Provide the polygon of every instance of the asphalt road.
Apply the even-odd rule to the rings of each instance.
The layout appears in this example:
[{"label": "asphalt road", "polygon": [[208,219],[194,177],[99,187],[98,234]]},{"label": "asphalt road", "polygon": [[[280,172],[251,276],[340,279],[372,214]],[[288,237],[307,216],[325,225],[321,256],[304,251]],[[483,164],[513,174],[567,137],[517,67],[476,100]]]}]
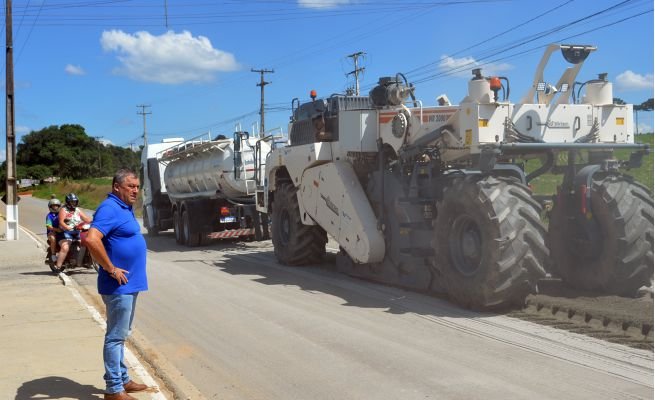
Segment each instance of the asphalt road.
[{"label": "asphalt road", "polygon": [[[544,399],[653,398],[653,353],[599,340],[509,317],[466,311],[440,299],[353,279],[333,271],[331,258],[322,266],[306,268],[284,267],[276,263],[270,242],[249,243],[217,242],[206,248],[189,249],[175,244],[172,232],[148,239],[148,262],[150,291],[139,297],[135,328],[147,339],[152,350],[151,359],[171,367],[181,381],[190,383],[207,399],[476,399]],[[20,202],[20,223],[35,232],[43,234],[43,220],[46,213],[45,201],[26,198]],[[96,279],[92,273],[71,271],[71,276],[92,294]]]}]

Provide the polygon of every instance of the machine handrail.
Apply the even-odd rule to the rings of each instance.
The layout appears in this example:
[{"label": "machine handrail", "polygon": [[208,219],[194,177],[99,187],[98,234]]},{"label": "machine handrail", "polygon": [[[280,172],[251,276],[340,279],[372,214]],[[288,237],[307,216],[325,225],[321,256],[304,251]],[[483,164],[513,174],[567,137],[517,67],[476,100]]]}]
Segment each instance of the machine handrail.
[{"label": "machine handrail", "polygon": [[212,140],[211,136],[211,132],[207,132],[207,133],[197,136],[179,144],[174,145],[157,153],[156,156],[161,161],[171,161],[178,158],[205,151],[216,146],[218,144],[225,143],[229,143],[230,139],[226,139]]}]

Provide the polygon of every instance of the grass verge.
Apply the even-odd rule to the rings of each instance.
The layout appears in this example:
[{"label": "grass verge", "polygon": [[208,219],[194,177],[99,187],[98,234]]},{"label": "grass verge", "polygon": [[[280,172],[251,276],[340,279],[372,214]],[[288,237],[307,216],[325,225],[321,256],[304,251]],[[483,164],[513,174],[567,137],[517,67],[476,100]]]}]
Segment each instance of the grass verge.
[{"label": "grass verge", "polygon": [[[112,178],[94,178],[75,181],[64,179],[52,184],[43,184],[31,189],[32,195],[37,198],[48,199],[53,195],[64,203],[65,196],[69,193],[74,193],[78,196],[80,207],[91,210],[95,210],[111,191],[111,184]],[[141,197],[134,207],[135,214],[141,216]]]}]

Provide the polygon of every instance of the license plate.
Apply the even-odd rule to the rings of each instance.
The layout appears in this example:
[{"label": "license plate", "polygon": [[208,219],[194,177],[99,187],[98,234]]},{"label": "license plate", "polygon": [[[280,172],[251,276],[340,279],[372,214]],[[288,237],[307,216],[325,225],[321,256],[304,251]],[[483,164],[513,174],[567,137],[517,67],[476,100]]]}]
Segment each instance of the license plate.
[{"label": "license plate", "polygon": [[229,216],[225,217],[221,217],[220,219],[220,223],[232,223],[236,222],[236,217],[232,216]]}]

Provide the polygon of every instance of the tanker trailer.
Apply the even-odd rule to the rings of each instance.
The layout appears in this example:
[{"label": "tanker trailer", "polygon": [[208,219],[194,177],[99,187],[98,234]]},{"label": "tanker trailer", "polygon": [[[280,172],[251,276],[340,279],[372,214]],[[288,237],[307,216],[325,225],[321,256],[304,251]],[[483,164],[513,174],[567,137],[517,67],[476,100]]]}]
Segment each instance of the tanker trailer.
[{"label": "tanker trailer", "polygon": [[177,243],[189,246],[205,245],[210,239],[229,238],[251,238],[260,240],[268,238],[268,223],[265,215],[260,214],[255,207],[255,194],[266,165],[262,162],[271,149],[271,137],[259,139],[241,131],[234,133],[234,137],[230,138],[220,135],[213,139],[209,133],[175,145],[160,152],[157,156],[158,162],[165,167],[163,177],[164,185],[170,201],[169,212]]},{"label": "tanker trailer", "polygon": [[160,231],[164,231],[173,228],[173,223],[171,211],[171,203],[163,180],[166,164],[158,162],[162,154],[162,150],[168,149],[175,145],[185,142],[183,138],[167,138],[158,143],[150,143],[143,148],[141,157],[140,178],[143,190],[142,194],[143,198],[143,225],[147,230],[149,235],[157,235]]}]

